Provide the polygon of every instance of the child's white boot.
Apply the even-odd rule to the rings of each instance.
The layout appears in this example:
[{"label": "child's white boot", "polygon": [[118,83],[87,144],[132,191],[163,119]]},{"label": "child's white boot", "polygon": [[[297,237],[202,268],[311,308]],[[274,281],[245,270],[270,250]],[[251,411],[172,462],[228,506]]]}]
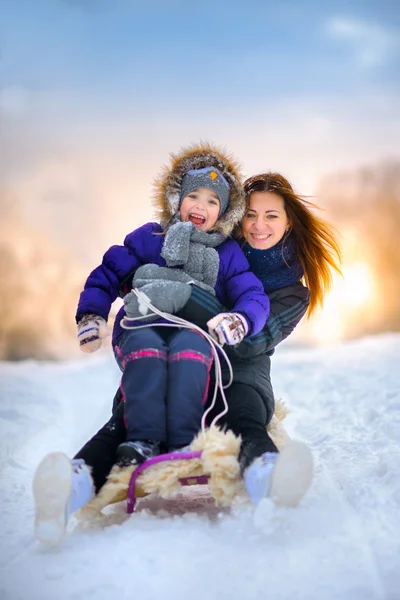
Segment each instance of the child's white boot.
[{"label": "child's white boot", "polygon": [[94,491],[93,483],[89,468],[82,459],[75,459],[71,460],[64,454],[60,452],[54,452],[47,455],[38,466],[33,479],[33,492],[35,503],[35,523],[34,530],[36,538],[40,541],[52,545],[57,544],[64,536],[70,515],[83,506],[93,497]]},{"label": "child's white boot", "polygon": [[277,506],[294,507],[299,503],[311,485],[313,474],[313,461],[311,453],[307,445],[298,441],[291,441],[278,453],[268,452],[253,461],[244,474],[244,482],[246,490],[255,506],[265,497],[270,497]]}]

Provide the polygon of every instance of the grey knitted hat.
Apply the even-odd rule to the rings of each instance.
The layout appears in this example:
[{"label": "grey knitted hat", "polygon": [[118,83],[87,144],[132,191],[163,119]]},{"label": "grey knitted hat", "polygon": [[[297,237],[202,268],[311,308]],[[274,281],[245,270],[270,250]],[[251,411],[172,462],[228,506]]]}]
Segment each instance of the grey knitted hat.
[{"label": "grey knitted hat", "polygon": [[205,168],[189,170],[184,176],[182,180],[179,207],[183,199],[192,191],[199,188],[207,188],[212,190],[218,195],[220,202],[220,206],[219,217],[225,213],[229,205],[230,189],[229,183],[218,169],[213,167],[205,167]]}]

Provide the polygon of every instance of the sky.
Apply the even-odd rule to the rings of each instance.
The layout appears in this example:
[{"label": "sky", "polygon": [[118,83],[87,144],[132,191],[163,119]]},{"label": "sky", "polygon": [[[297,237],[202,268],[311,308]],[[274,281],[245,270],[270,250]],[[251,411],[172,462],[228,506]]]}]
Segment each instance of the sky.
[{"label": "sky", "polygon": [[304,193],[312,193],[319,177],[326,172],[400,155],[400,120],[400,13],[397,2],[361,0],[324,3],[313,1],[242,1],[229,3],[210,1],[199,3],[176,0],[150,0],[144,3],[133,0],[18,0],[0,3],[1,69],[0,111],[6,151],[1,174],[9,181],[25,164],[28,169],[56,151],[75,156],[82,154],[107,163],[111,175],[116,163],[129,165],[135,180],[147,185],[171,151],[203,138],[229,147],[243,162],[246,174],[271,168],[284,171]]}]

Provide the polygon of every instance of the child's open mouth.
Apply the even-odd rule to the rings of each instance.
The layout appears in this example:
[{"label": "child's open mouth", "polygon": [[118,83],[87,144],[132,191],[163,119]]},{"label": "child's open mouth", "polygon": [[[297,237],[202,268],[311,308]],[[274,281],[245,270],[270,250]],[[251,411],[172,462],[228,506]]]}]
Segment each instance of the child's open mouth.
[{"label": "child's open mouth", "polygon": [[197,228],[205,223],[205,217],[199,214],[195,213],[190,213],[188,218],[190,222],[192,222]]}]

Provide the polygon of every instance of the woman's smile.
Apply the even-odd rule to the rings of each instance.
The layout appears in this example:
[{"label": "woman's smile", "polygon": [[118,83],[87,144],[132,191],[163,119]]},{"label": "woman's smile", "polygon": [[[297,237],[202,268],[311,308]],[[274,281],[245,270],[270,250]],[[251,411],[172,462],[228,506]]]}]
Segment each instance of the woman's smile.
[{"label": "woman's smile", "polygon": [[242,222],[242,230],[243,236],[248,243],[256,249],[264,250],[272,247],[282,239],[286,231],[289,224],[285,208],[283,197],[273,192],[253,192],[250,196],[246,213]]}]

